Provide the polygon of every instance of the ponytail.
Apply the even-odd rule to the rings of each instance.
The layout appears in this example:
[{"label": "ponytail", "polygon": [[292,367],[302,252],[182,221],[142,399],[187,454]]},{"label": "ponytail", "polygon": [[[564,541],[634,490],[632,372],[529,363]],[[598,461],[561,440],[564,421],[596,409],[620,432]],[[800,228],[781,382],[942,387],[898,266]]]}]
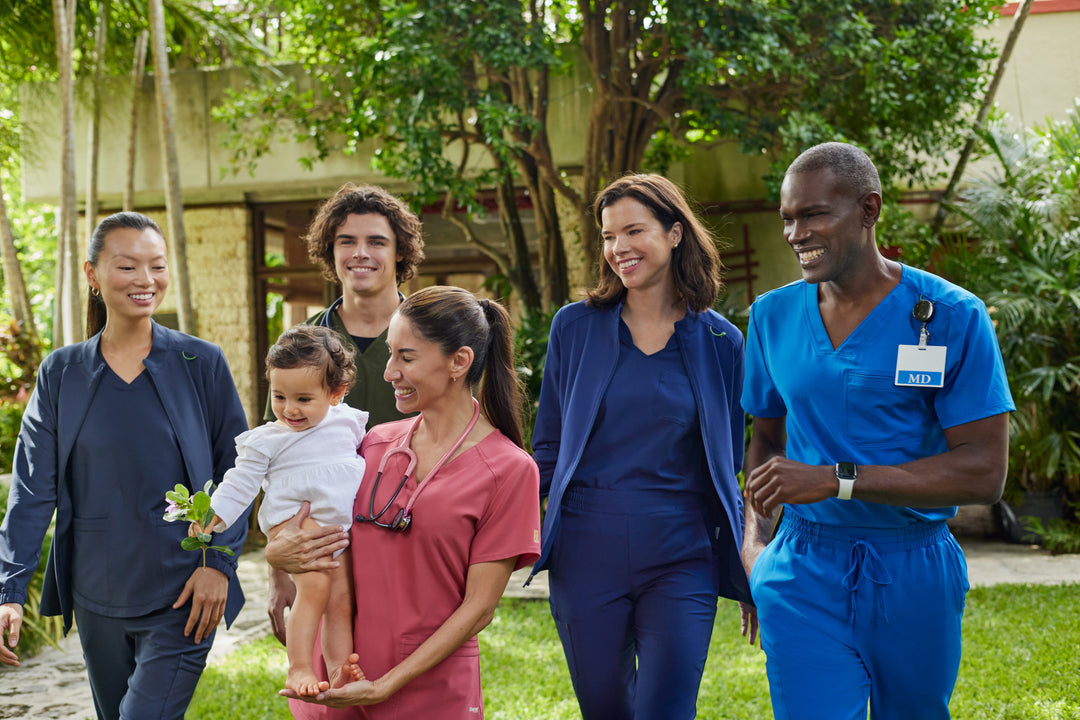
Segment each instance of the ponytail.
[{"label": "ponytail", "polygon": [[491,423],[519,447],[523,447],[523,435],[521,425],[523,398],[521,382],[513,364],[513,340],[509,314],[502,305],[484,298],[478,301],[490,328],[487,351],[478,393],[482,411]]},{"label": "ponytail", "polygon": [[523,447],[523,434],[521,424],[523,408],[523,395],[520,381],[514,368],[512,334],[509,314],[499,303],[477,298],[471,293],[458,287],[431,286],[412,294],[395,311],[408,320],[422,337],[438,345],[445,355],[451,355],[463,347],[469,347],[473,353],[473,361],[464,378],[471,388],[476,388],[481,410],[489,422],[519,447]]}]

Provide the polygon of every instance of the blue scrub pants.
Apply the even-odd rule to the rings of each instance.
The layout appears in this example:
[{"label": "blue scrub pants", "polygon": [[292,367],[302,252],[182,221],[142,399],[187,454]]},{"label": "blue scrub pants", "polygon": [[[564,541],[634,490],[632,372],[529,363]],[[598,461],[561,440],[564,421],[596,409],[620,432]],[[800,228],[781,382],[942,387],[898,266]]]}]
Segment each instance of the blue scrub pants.
[{"label": "blue scrub pants", "polygon": [[216,630],[197,645],[183,633],[191,608],[190,602],[178,610],[168,608],[135,618],[116,618],[93,613],[75,604],[74,614],[86,663],[98,720],[129,720],[182,719],[191,700],[204,667]]},{"label": "blue scrub pants", "polygon": [[699,497],[671,493],[570,488],[563,499],[560,529],[549,568],[550,606],[565,652],[583,720],[693,720],[716,611],[718,588],[717,565],[706,512]]},{"label": "blue scrub pants", "polygon": [[915,523],[904,528],[846,528],[820,525],[786,513],[775,539],[766,547],[751,570],[751,589],[758,613],[774,715],[777,720],[865,719],[868,701],[873,720],[932,720],[950,717],[948,706],[958,673],[961,651],[961,622],[968,583],[964,555],[944,523]]}]

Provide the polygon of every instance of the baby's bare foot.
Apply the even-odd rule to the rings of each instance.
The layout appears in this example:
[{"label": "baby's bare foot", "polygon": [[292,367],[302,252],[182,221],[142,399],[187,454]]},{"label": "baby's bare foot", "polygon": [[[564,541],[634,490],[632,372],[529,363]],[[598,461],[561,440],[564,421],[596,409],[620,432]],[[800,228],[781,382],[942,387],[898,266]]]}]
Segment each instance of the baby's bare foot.
[{"label": "baby's bare foot", "polygon": [[328,689],[330,684],[325,681],[319,681],[317,677],[310,669],[290,668],[287,675],[286,684],[286,688],[292,690],[299,696],[315,696],[321,691]]},{"label": "baby's bare foot", "polygon": [[365,676],[358,664],[359,656],[355,653],[351,653],[348,658],[341,666],[339,670],[332,678],[331,686],[335,688],[341,687],[349,683],[365,679]]}]

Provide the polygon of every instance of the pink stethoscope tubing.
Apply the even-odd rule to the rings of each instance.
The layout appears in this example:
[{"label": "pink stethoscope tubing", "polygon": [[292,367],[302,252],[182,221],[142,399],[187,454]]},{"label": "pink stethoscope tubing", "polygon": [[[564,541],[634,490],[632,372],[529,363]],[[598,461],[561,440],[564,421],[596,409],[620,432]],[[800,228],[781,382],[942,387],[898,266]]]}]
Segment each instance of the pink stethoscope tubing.
[{"label": "pink stethoscope tubing", "polygon": [[[411,522],[411,509],[421,491],[436,474],[450,459],[463,443],[478,421],[480,413],[479,403],[473,397],[474,409],[473,415],[462,434],[453,445],[435,465],[418,485],[403,510],[395,518],[389,525],[378,522],[400,493],[409,476],[414,472],[417,462],[417,456],[410,446],[411,440],[422,418],[422,414],[416,417],[399,445],[386,452],[381,458],[371,491],[369,503],[369,517],[365,518],[360,514],[356,516],[357,521],[373,523],[381,527],[405,530]],[[400,484],[388,502],[378,514],[374,513],[375,496],[389,457],[399,453],[405,455],[408,461]]]}]

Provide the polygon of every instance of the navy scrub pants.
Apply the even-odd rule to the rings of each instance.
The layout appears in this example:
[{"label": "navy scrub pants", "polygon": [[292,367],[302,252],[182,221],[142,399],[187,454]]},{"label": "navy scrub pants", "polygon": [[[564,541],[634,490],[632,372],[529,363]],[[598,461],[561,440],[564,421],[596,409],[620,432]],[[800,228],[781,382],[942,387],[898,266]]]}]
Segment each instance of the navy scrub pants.
[{"label": "navy scrub pants", "polygon": [[131,720],[182,719],[191,700],[208,655],[216,630],[198,644],[182,634],[192,607],[190,601],[178,610],[167,608],[135,618],[116,618],[93,613],[75,604],[74,614],[87,668],[98,720]]},{"label": "navy scrub pants", "polygon": [[564,649],[583,720],[692,720],[696,715],[696,702],[716,611],[718,588],[717,568],[707,515],[700,497],[660,492],[618,491],[570,488],[562,501],[560,529],[549,568],[550,606]]},{"label": "navy scrub pants", "polygon": [[777,720],[845,720],[866,719],[868,701],[873,720],[938,720],[950,717],[948,706],[957,677],[961,654],[961,622],[968,582],[964,555],[944,523],[917,522],[903,528],[846,528],[816,524],[787,512],[775,537],[758,558],[751,572],[751,589],[758,613],[774,715]]}]

